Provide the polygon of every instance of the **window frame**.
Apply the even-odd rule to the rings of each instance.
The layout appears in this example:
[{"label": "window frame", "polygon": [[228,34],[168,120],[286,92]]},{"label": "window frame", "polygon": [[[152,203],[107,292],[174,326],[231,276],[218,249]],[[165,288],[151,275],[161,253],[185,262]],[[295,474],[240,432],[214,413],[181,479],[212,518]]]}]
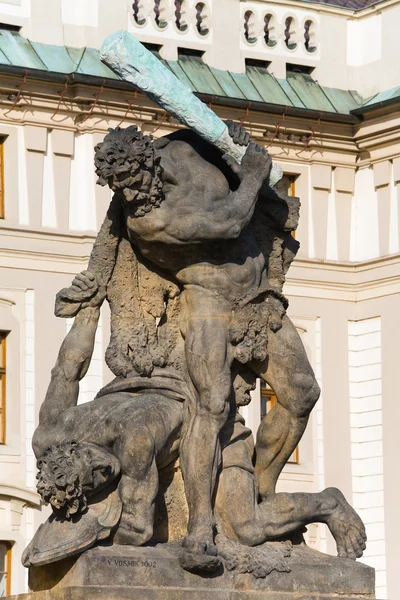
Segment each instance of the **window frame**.
[{"label": "window frame", "polygon": [[5,218],[5,204],[4,183],[4,144],[5,138],[2,136],[0,136],[0,220]]},{"label": "window frame", "polygon": [[11,587],[12,565],[12,546],[10,542],[6,540],[0,540],[0,542],[6,546],[5,565],[6,571],[0,571],[0,575],[6,575],[5,586],[5,592],[7,597],[11,595]]},{"label": "window frame", "polygon": [[7,369],[7,336],[9,332],[7,331],[0,330],[0,445],[6,444],[6,391]]},{"label": "window frame", "polygon": [[[287,178],[288,182],[287,194],[291,197],[296,197],[296,181],[299,176],[298,174],[284,172],[282,176],[281,181],[285,178]],[[296,240],[296,230],[295,230],[291,232],[292,237]],[[279,181],[278,184],[279,186]]]}]

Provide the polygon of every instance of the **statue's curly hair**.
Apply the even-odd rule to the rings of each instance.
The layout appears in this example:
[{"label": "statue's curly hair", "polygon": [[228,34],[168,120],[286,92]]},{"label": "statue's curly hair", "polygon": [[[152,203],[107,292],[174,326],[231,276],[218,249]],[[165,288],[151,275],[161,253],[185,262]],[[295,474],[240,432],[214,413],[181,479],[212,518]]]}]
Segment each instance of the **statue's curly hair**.
[{"label": "statue's curly hair", "polygon": [[45,503],[51,505],[54,513],[58,516],[70,520],[76,513],[82,513],[87,507],[87,498],[82,488],[76,463],[81,457],[82,446],[78,443],[73,441],[58,444],[51,446],[37,462],[38,473],[37,491]]},{"label": "statue's curly hair", "polygon": [[[163,199],[160,158],[155,156],[155,150],[152,136],[144,135],[137,126],[133,125],[125,129],[118,128],[110,129],[103,141],[95,147],[95,167],[98,178],[97,183],[103,186],[107,185],[116,192],[122,191],[125,200],[129,202],[134,201],[134,216],[142,216],[147,213],[153,208],[160,206]],[[144,176],[148,182],[148,192],[140,189]]]}]

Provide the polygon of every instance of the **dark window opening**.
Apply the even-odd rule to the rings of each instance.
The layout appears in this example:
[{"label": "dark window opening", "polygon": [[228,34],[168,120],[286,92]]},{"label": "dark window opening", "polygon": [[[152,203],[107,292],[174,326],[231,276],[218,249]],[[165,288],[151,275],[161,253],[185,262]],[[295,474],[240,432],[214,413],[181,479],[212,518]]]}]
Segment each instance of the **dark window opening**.
[{"label": "dark window opening", "polygon": [[20,32],[21,28],[21,26],[12,25],[4,23],[0,23],[0,33],[2,29],[3,30],[6,30],[11,32],[17,34]]},{"label": "dark window opening", "polygon": [[180,48],[179,46],[178,51],[178,57],[183,56],[192,56],[200,58],[204,55],[204,51],[202,50],[195,49],[191,48]]},{"label": "dark window opening", "polygon": [[297,47],[297,43],[293,40],[294,30],[293,32],[294,25],[294,21],[293,17],[288,17],[285,22],[285,29],[284,33],[285,37],[285,43],[288,49],[294,49]]},{"label": "dark window opening", "polygon": [[209,29],[206,25],[206,8],[204,3],[197,3],[195,9],[196,7],[196,27],[199,34],[203,36],[207,35],[209,33]]},{"label": "dark window opening", "polygon": [[266,44],[270,47],[276,46],[277,42],[277,41],[272,38],[271,33],[273,18],[272,14],[268,14],[264,16],[264,40]]},{"label": "dark window opening", "polygon": [[188,29],[188,25],[184,22],[182,12],[183,0],[175,0],[175,23],[178,30],[183,32],[187,30]]},{"label": "dark window opening", "polygon": [[160,51],[162,47],[162,45],[154,44],[152,43],[142,42],[142,45],[148,50],[154,54],[158,58],[160,58]]},{"label": "dark window opening", "polygon": [[316,68],[312,66],[302,65],[287,63],[286,66],[286,73],[299,73],[306,74],[310,75],[314,70]]},{"label": "dark window opening", "polygon": [[257,38],[253,35],[252,36],[251,26],[251,22],[254,17],[253,18],[253,14],[251,11],[247,11],[244,15],[244,35],[247,42],[252,44],[257,42]]},{"label": "dark window opening", "polygon": [[140,0],[135,0],[132,5],[133,15],[133,17],[136,23],[141,26],[145,24],[146,23],[146,19],[140,16]]},{"label": "dark window opening", "polygon": [[246,67],[255,67],[263,69],[267,69],[271,65],[271,61],[262,60],[250,58],[245,58],[245,63]]},{"label": "dark window opening", "polygon": [[161,0],[154,0],[154,5],[155,21],[158,27],[160,28],[164,28],[169,24],[164,20],[162,19],[161,14],[162,13],[161,6]]},{"label": "dark window opening", "polygon": [[312,32],[314,25],[312,21],[308,20],[305,24],[304,27],[304,31],[305,47],[308,52],[315,52],[316,48],[316,46],[312,39],[313,37]]}]

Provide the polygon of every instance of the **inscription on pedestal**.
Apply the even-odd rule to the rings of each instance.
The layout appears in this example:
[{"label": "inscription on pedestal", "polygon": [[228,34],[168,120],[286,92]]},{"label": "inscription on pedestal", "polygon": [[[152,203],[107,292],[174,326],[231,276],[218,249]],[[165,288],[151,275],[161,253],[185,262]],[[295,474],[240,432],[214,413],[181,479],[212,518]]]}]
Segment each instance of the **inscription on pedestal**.
[{"label": "inscription on pedestal", "polygon": [[152,561],[144,560],[137,558],[138,559],[132,558],[127,558],[123,559],[119,558],[112,559],[107,559],[108,566],[113,566],[121,568],[126,567],[133,567],[156,568],[157,564],[156,561]]}]

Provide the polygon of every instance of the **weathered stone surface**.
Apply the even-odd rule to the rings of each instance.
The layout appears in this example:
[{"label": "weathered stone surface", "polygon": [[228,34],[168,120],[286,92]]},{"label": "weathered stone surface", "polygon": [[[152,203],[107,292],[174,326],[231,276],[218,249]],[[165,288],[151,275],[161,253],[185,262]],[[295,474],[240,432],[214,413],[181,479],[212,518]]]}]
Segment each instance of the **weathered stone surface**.
[{"label": "weathered stone surface", "polygon": [[304,546],[295,546],[289,561],[291,573],[272,572],[267,578],[256,579],[252,574],[242,574],[222,569],[212,576],[200,576],[182,570],[178,562],[179,544],[166,544],[153,547],[99,546],[88,551],[78,558],[30,569],[30,588],[38,594],[25,597],[29,600],[55,600],[59,598],[70,598],[74,600],[97,598],[120,599],[128,598],[181,599],[201,600],[205,599],[256,600],[315,600],[337,598],[374,599],[374,570],[364,564],[336,558],[316,552]]},{"label": "weathered stone surface", "polygon": [[[102,185],[109,185],[115,194],[92,251],[88,270],[76,275],[71,285],[56,296],[56,315],[76,318],[61,347],[32,442],[38,462],[38,490],[45,503],[52,504],[53,514],[34,536],[23,556],[23,564],[30,568],[30,585],[38,600],[65,598],[260,598],[315,599],[335,597],[373,598],[374,570],[347,560],[362,556],[366,539],[364,524],[338,489],[330,488],[314,494],[276,492],[276,484],[283,467],[304,434],[310,412],[319,396],[319,387],[297,331],[286,314],[288,302],[282,293],[286,273],[299,247],[291,233],[297,226],[299,202],[268,186],[271,159],[266,150],[251,141],[241,124],[227,123],[233,143],[248,147],[240,165],[230,156],[223,156],[193,133],[183,130],[156,141],[134,127],[111,130],[95,153],[96,172]],[[111,311],[111,338],[105,359],[116,378],[98,393],[94,401],[79,405],[79,382],[90,367],[102,303],[108,300]],[[273,387],[278,402],[260,423],[255,442],[238,409],[249,402],[258,376]],[[301,545],[301,531],[311,522],[326,523],[336,541],[339,560],[316,553]]]},{"label": "weathered stone surface", "polygon": [[94,587],[81,588],[73,587],[52,592],[48,591],[24,594],[10,597],[5,600],[217,600],[262,600],[366,600],[374,596],[352,596],[332,595],[307,594],[255,591],[238,591],[215,589],[217,590],[193,590],[173,588],[143,589],[135,590],[131,588],[115,587],[102,588]]}]

